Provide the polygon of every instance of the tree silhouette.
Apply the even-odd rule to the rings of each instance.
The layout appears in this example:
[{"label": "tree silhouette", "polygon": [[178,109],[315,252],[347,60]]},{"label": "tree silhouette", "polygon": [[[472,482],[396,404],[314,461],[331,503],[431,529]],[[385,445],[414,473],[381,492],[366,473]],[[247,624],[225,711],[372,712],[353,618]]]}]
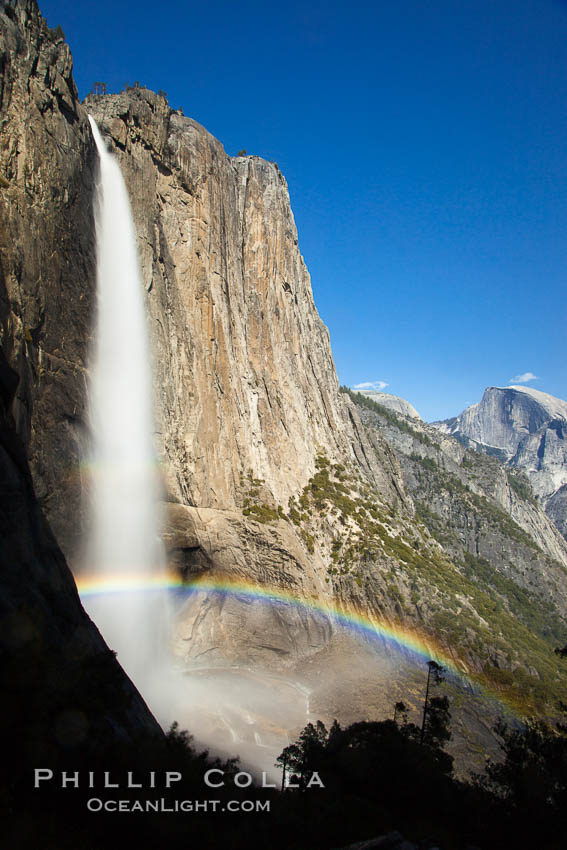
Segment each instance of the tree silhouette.
[{"label": "tree silhouette", "polygon": [[408,708],[403,701],[397,701],[394,706],[394,712],[393,719],[396,724],[398,724],[398,718],[400,718],[403,726],[407,723],[408,712]]},{"label": "tree silhouette", "polygon": [[[327,743],[329,739],[329,734],[323,722],[317,721],[316,725],[310,723],[305,727],[296,743],[285,748],[276,760],[276,765],[282,767],[282,791],[286,786],[286,771],[290,770],[297,776],[299,785],[303,790],[308,787],[309,783],[315,772],[320,770],[323,757]],[[333,724],[334,735],[338,724]]]},{"label": "tree silhouette", "polygon": [[[432,684],[440,684],[444,679],[444,668],[433,660],[428,661],[428,673],[422,721],[420,741],[423,745],[426,735],[426,727],[428,720],[428,713],[430,710],[430,689]],[[447,701],[447,711],[448,709],[448,699]]]},{"label": "tree silhouette", "polygon": [[488,788],[507,802],[514,812],[521,813],[522,819],[540,822],[559,814],[565,825],[567,806],[567,736],[559,727],[553,728],[541,721],[531,720],[519,728],[511,728],[501,720],[495,729],[501,738],[504,760],[497,762],[489,761],[487,766]]},{"label": "tree silhouette", "polygon": [[427,713],[427,720],[425,730],[422,736],[422,742],[430,746],[442,748],[452,737],[449,727],[451,717],[449,700],[447,696],[430,697]]}]

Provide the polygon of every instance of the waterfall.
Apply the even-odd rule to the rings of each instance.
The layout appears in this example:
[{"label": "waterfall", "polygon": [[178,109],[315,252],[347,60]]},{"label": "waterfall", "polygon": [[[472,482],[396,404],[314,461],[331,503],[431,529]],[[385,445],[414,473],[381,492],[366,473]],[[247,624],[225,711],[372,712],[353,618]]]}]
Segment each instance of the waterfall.
[{"label": "waterfall", "polygon": [[296,686],[280,685],[277,678],[242,670],[197,670],[192,677],[173,660],[168,644],[168,620],[171,616],[165,591],[156,590],[165,571],[158,518],[159,482],[152,444],[151,363],[146,331],[143,290],[139,272],[136,234],[125,184],[117,160],[109,153],[93,118],[89,117],[101,164],[95,199],[97,267],[97,312],[90,360],[89,419],[92,437],[90,464],[92,474],[89,492],[90,526],[84,581],[99,591],[82,597],[83,604],[164,729],[175,720],[190,726],[199,741],[222,755],[235,755],[235,748],[256,768],[279,780],[272,765],[281,748],[289,743],[287,733],[274,731],[274,724],[262,718],[276,715],[284,728],[286,716],[298,717],[298,729],[307,715]]},{"label": "waterfall", "polygon": [[116,594],[102,594],[85,604],[111,649],[117,651],[119,661],[140,689],[144,692],[147,678],[163,649],[163,601],[157,591],[147,592],[152,578],[163,572],[157,505],[159,494],[159,481],[152,442],[153,428],[150,358],[143,298],[137,251],[137,240],[127,192],[118,162],[109,152],[94,120],[89,116],[100,164],[95,201],[97,268],[97,301],[96,322],[90,361],[89,415],[92,436],[90,506],[91,525],[87,553],[87,569],[90,577],[102,585],[123,582],[130,590]]}]

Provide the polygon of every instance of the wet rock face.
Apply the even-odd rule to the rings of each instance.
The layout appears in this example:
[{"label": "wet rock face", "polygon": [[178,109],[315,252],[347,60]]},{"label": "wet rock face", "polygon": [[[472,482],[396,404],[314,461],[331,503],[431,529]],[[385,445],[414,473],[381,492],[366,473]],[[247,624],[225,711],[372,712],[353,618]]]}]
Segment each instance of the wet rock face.
[{"label": "wet rock face", "polygon": [[[99,747],[138,733],[160,734],[157,724],[80,604],[75,584],[55,537],[64,541],[67,553],[76,549],[80,528],[80,450],[84,443],[85,365],[90,330],[94,269],[92,202],[94,156],[86,114],[78,102],[69,49],[59,31],[49,30],[33,0],[17,0],[0,8],[0,398],[0,650],[7,687],[4,704],[13,738],[6,746],[29,746],[19,757],[45,759],[55,766],[60,752],[86,749],[93,740]],[[41,508],[47,511],[54,535]]]},{"label": "wet rock face", "polygon": [[[177,631],[176,652],[192,667],[201,667],[248,666],[270,670],[295,668],[298,663],[324,649],[330,641],[333,631],[329,618],[321,614],[303,611],[296,606],[283,604],[269,605],[262,600],[256,600],[237,594],[226,598],[219,594],[205,592],[193,594],[191,599],[180,611],[180,627]],[[226,635],[243,635],[243,640],[226,641]]]},{"label": "wet rock face", "polygon": [[17,428],[28,450],[37,496],[45,507],[51,523],[67,554],[76,550],[80,528],[80,499],[79,450],[84,441],[85,362],[90,330],[94,269],[92,202],[94,155],[85,112],[78,102],[69,49],[58,30],[49,30],[33,1],[16,0],[0,10],[0,216],[0,343],[19,380],[13,407]]},{"label": "wet rock face", "polygon": [[3,732],[11,735],[1,748],[9,764],[12,752],[20,765],[46,760],[55,768],[61,755],[87,752],[92,744],[99,748],[142,734],[161,735],[159,727],[81,605],[71,573],[42,508],[46,508],[53,527],[70,552],[75,548],[80,524],[79,448],[84,441],[85,357],[89,336],[94,268],[92,213],[93,155],[85,112],[77,101],[69,49],[59,31],[50,31],[32,0],[17,0],[0,8],[0,427],[0,652],[5,686]]}]

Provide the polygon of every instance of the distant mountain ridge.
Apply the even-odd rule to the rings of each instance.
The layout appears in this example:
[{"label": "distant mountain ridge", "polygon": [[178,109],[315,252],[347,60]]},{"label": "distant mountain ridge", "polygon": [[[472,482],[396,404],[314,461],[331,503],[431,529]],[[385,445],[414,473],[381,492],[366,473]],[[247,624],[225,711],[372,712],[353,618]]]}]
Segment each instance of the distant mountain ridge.
[{"label": "distant mountain ridge", "polygon": [[524,472],[545,510],[564,536],[567,537],[567,402],[533,388],[521,386],[487,387],[481,401],[469,407],[456,417],[431,424],[442,432],[456,437],[467,446],[497,457],[509,466]]},{"label": "distant mountain ridge", "polygon": [[354,391],[391,410],[404,416],[421,420],[423,419],[418,412],[407,400],[395,395],[374,390],[355,390]]},{"label": "distant mountain ridge", "polygon": [[[417,528],[425,528],[454,566],[452,571],[431,569],[429,564],[420,560],[418,573],[395,576],[402,595],[405,591],[424,617],[434,617],[437,635],[444,635],[445,644],[455,648],[467,644],[471,653],[488,653],[481,662],[496,683],[521,701],[530,692],[535,694],[545,681],[544,688],[554,689],[555,673],[547,664],[566,623],[565,540],[543,510],[524,475],[486,453],[464,446],[463,442],[426,422],[411,421],[359,394],[351,393],[366,429],[377,432],[392,447],[400,464],[404,489],[413,499]],[[449,576],[456,593],[450,602],[443,592]],[[517,630],[520,622],[530,633]],[[528,665],[522,670],[523,659],[529,658]],[[428,591],[418,585],[425,580]],[[403,584],[409,580],[407,592]]]}]

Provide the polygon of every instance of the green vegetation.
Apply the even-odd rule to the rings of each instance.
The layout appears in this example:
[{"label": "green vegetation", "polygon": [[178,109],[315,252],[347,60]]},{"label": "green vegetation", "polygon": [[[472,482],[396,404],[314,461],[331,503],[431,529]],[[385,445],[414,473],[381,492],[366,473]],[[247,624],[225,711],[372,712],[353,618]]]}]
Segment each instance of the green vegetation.
[{"label": "green vegetation", "polygon": [[[430,486],[442,488],[462,504],[465,509],[473,509],[492,527],[507,537],[535,551],[540,551],[536,543],[506,512],[483,496],[477,494],[456,476],[441,469],[434,458],[411,452],[410,457],[421,469],[435,477]],[[403,419],[390,410],[363,395],[354,392],[344,385],[339,390],[349,396],[355,404],[378,414],[391,425],[409,434],[421,444],[437,449],[437,444],[427,436],[413,428]],[[507,471],[507,475],[510,486],[519,497],[533,504],[537,502],[527,478],[523,473]],[[466,452],[460,465],[467,470],[474,468],[476,457],[470,452]],[[447,535],[438,527],[431,531],[441,544],[447,540]],[[428,522],[423,523],[429,528]]]},{"label": "green vegetation", "polygon": [[252,504],[244,507],[242,512],[244,516],[250,517],[255,520],[262,523],[271,523],[279,520],[281,516],[278,510],[271,507],[265,504]]},{"label": "green vegetation", "polygon": [[507,470],[507,479],[511,488],[521,499],[534,505],[538,504],[537,500],[527,477],[524,473],[517,471],[514,472]]},{"label": "green vegetation", "polygon": [[[435,634],[458,655],[466,659],[472,653],[483,669],[483,678],[523,712],[544,712],[549,701],[558,699],[567,677],[558,673],[557,661],[550,652],[550,646],[567,638],[567,628],[557,614],[483,560],[467,555],[464,563],[453,564],[443,551],[421,542],[415,530],[400,524],[395,528],[386,507],[373,498],[344,468],[332,464],[321,454],[316,461],[317,470],[297,500],[290,500],[289,518],[300,528],[300,534],[309,551],[313,551],[314,537],[305,527],[315,515],[333,517],[342,529],[331,541],[328,580],[352,579],[359,585],[377,581],[376,588],[405,611],[409,603],[427,597]],[[524,542],[524,532],[505,514],[482,497],[477,496],[457,478],[441,471],[431,459],[419,457],[420,466],[438,476],[466,506],[482,513],[486,520],[514,539]],[[442,544],[450,535],[443,536],[444,522],[426,504],[417,502],[417,517]],[[494,662],[495,651],[518,665],[513,678],[503,677]],[[391,568],[389,576],[383,573],[389,558],[401,569],[399,578]]]},{"label": "green vegetation", "polygon": [[[567,685],[567,677],[550,653],[554,640],[567,635],[567,629],[559,617],[548,611],[513,582],[504,578],[489,566],[482,567],[474,580],[471,562],[463,566],[464,574],[442,558],[430,556],[421,560],[419,574],[429,587],[436,587],[442,594],[441,604],[434,615],[435,633],[465,658],[471,650],[482,664],[484,679],[496,689],[523,714],[544,713],[550,702],[560,699]],[[518,665],[512,682],[503,681],[493,662],[495,652],[500,652],[510,664],[515,658]],[[495,586],[487,582],[489,577]]]},{"label": "green vegetation", "polygon": [[65,40],[65,35],[61,25],[57,25],[54,29],[48,29],[48,38],[50,42],[55,43],[60,41]]},{"label": "green vegetation", "polygon": [[429,471],[434,473],[439,470],[439,466],[437,462],[433,459],[429,457],[424,457],[415,453],[411,453],[410,458],[414,461],[418,463],[425,469]]},{"label": "green vegetation", "polygon": [[315,538],[304,529],[301,529],[300,533],[301,537],[304,542],[309,553],[313,554],[314,550]]},{"label": "green vegetation", "polygon": [[[540,600],[490,564],[487,560],[463,552],[464,561],[457,565],[465,582],[459,592],[487,624],[483,624],[472,611],[461,607],[457,619],[452,608],[438,610],[434,618],[436,630],[445,636],[445,641],[461,648],[465,653],[467,645],[482,659],[486,678],[523,712],[543,712],[548,701],[559,698],[565,681],[563,673],[558,679],[558,670],[549,655],[549,647],[567,635],[566,624],[553,606]],[[536,543],[502,510],[484,497],[476,494],[455,476],[431,465],[430,460],[413,454],[412,459],[428,479],[419,490],[425,494],[435,489],[448,491],[453,503],[481,518],[487,525],[511,540],[541,555]],[[425,502],[416,500],[416,515],[438,542],[459,549],[462,545],[444,519]],[[508,663],[520,665],[512,675],[496,666],[490,658],[490,651],[501,653]],[[430,563],[427,568],[428,581],[436,585],[444,580],[433,571]],[[463,641],[463,635],[468,631],[469,638]],[[452,575],[452,584],[460,582]]]},{"label": "green vegetation", "polygon": [[[248,786],[236,758],[222,761],[195,749],[191,735],[174,724],[167,734],[138,733],[102,747],[98,736],[80,746],[49,744],[56,779],[29,796],[30,776],[36,766],[35,749],[22,748],[27,726],[7,727],[5,755],[13,766],[1,787],[2,796],[9,795],[6,812],[15,824],[26,824],[27,845],[56,850],[62,848],[108,846],[108,834],[133,842],[141,850],[165,846],[178,850],[187,846],[187,811],[191,811],[191,836],[202,849],[268,847],[278,850],[342,847],[360,838],[398,831],[420,846],[458,850],[479,845],[485,850],[546,848],[552,850],[562,849],[567,828],[567,727],[560,721],[552,725],[532,722],[510,726],[499,720],[494,730],[501,743],[501,758],[487,760],[485,773],[466,779],[454,777],[453,759],[444,749],[450,737],[451,707],[466,703],[468,695],[450,696],[433,691],[442,680],[442,668],[429,661],[429,688],[423,680],[424,702],[412,714],[405,702],[396,702],[392,719],[364,720],[344,726],[335,719],[329,730],[322,721],[307,724],[295,741],[284,749],[275,762],[282,770],[281,790]],[[121,784],[121,798],[133,804],[158,797],[164,807],[161,812],[130,817],[124,826],[104,810],[94,819],[87,810],[87,799],[114,799],[117,791],[96,786],[96,792],[81,781],[72,792],[73,807],[62,793],[58,773],[63,770],[102,779],[104,771]],[[209,769],[220,786],[214,791],[218,806],[187,810],[176,809],[176,800],[206,801],[211,796],[202,779]],[[252,841],[250,811],[241,803],[259,799],[264,807],[254,812]],[[156,791],[148,793],[148,776],[155,776]],[[128,772],[139,785],[124,787]],[[176,780],[167,788],[166,771]],[[223,815],[230,799],[230,814]]]},{"label": "green vegetation", "polygon": [[245,494],[242,511],[243,515],[263,524],[273,523],[283,519],[287,521],[289,519],[281,505],[271,506],[259,500],[262,494],[262,489],[265,482],[261,479],[255,478],[251,470],[248,473],[245,477],[242,473],[240,479],[240,486]]},{"label": "green vegetation", "polygon": [[498,531],[506,537],[535,551],[540,552],[539,548],[533,539],[502,509],[484,496],[475,493],[456,476],[441,469],[432,459],[412,453],[410,458],[434,478],[428,481],[427,489],[443,489],[466,510],[472,510],[478,515],[491,527]]},{"label": "green vegetation", "polygon": [[516,616],[533,632],[552,644],[567,638],[567,625],[552,604],[548,602],[544,604],[514,581],[508,578],[495,568],[485,559],[481,557],[476,557],[467,552],[464,555],[464,573],[466,577],[486,588],[492,588],[504,601],[509,610]]},{"label": "green vegetation", "polygon": [[448,531],[446,523],[441,516],[432,510],[426,502],[415,499],[414,502],[417,519],[428,531],[435,540],[443,546],[447,545],[453,539],[453,535]]},{"label": "green vegetation", "polygon": [[89,94],[91,95],[100,96],[108,94],[108,87],[106,83],[101,81],[94,82],[91,90]]}]

